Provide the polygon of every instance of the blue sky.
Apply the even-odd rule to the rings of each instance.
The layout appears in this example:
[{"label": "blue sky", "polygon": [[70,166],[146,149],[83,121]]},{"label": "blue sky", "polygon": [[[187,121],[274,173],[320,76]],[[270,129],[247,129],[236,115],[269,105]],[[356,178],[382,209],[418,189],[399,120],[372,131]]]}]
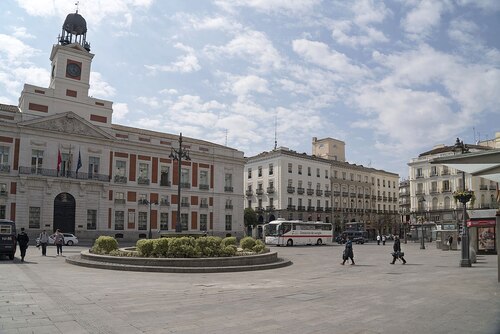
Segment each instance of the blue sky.
[{"label": "blue sky", "polygon": [[[94,54],[91,77],[91,96],[114,101],[114,123],[203,139],[239,149],[249,156],[273,149],[276,131],[278,145],[310,154],[312,138],[331,137],[346,141],[346,157],[349,162],[397,173],[406,178],[410,159],[438,144],[453,144],[457,136],[467,143],[494,137],[500,126],[500,0],[369,1],[271,0],[122,0],[80,0],[79,13],[87,20],[87,39]],[[1,0],[0,8],[0,103],[16,105],[24,83],[48,87],[50,75],[50,52],[67,14],[75,11],[75,1],[59,0]]]}]

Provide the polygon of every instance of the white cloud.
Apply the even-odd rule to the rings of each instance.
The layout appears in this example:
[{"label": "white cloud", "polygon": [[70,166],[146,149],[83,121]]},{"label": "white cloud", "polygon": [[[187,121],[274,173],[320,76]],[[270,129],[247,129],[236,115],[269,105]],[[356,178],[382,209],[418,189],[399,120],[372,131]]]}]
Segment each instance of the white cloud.
[{"label": "white cloud", "polygon": [[113,106],[113,119],[114,121],[118,121],[125,120],[127,115],[129,114],[128,104],[126,103],[114,103]]},{"label": "white cloud", "polygon": [[361,26],[365,26],[371,23],[379,23],[383,22],[386,17],[391,13],[387,8],[383,2],[375,2],[372,0],[356,0],[352,5],[351,10],[355,15],[354,22]]},{"label": "white cloud", "polygon": [[383,32],[372,27],[358,26],[354,26],[351,21],[337,21],[332,26],[332,38],[338,43],[342,45],[347,45],[352,47],[356,47],[359,45],[364,46],[376,43],[385,43],[389,41]]},{"label": "white cloud", "polygon": [[10,67],[15,65],[16,66],[26,61],[33,56],[39,53],[39,49],[38,51],[15,37],[3,34],[0,34],[0,45],[3,45],[0,49],[0,59],[5,59],[8,63],[6,66]]},{"label": "white cloud", "polygon": [[35,38],[35,36],[27,32],[27,28],[25,27],[12,27],[13,32],[13,36],[17,38],[26,39],[31,39]]},{"label": "white cloud", "polygon": [[109,98],[115,95],[116,91],[114,87],[112,87],[109,83],[104,80],[102,75],[98,72],[90,72],[90,84],[89,95],[91,96],[103,98]]},{"label": "white cloud", "polygon": [[215,3],[225,10],[233,12],[237,7],[245,7],[252,8],[258,11],[268,13],[276,13],[294,15],[305,15],[311,13],[314,9],[314,7],[320,4],[320,0],[271,0],[273,1],[265,0],[216,0]]},{"label": "white cloud", "polygon": [[190,28],[196,30],[212,30],[233,31],[237,31],[243,28],[242,24],[233,19],[232,18],[220,15],[199,17],[192,14],[182,13],[178,13],[173,16],[173,20],[175,21],[186,29]]},{"label": "white cloud", "polygon": [[177,57],[177,61],[173,62],[169,65],[144,65],[147,69],[154,73],[158,71],[163,72],[171,72],[188,73],[197,71],[201,69],[201,66],[199,65],[198,58],[196,57],[194,49],[181,43],[177,43],[173,46],[178,49],[186,52],[186,54],[181,56]]},{"label": "white cloud", "polygon": [[424,39],[430,35],[433,29],[437,27],[441,22],[441,15],[448,10],[451,10],[452,6],[448,0],[441,1],[427,0],[423,0],[418,3],[406,16],[402,21],[402,26],[410,38],[415,39]]},{"label": "white cloud", "polygon": [[247,76],[241,76],[233,78],[232,82],[230,83],[232,87],[232,91],[234,95],[238,96],[238,98],[243,98],[250,94],[254,92],[265,94],[272,94],[268,87],[268,81],[262,78],[255,75],[249,75]]}]

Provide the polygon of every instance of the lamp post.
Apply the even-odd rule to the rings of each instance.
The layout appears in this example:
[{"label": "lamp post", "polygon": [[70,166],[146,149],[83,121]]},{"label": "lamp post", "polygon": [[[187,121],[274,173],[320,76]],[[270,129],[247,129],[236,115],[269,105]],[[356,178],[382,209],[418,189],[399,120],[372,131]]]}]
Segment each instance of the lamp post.
[{"label": "lamp post", "polygon": [[421,242],[420,249],[425,249],[424,236],[424,223],[425,211],[423,208],[423,203],[426,201],[424,197],[420,197],[418,200],[419,204],[419,209],[421,208],[423,212],[424,216],[421,221],[421,229],[422,233],[421,238]]},{"label": "lamp post", "polygon": [[[333,204],[334,199],[333,188],[334,179],[333,176],[330,176],[329,181],[330,179],[330,201],[331,199],[330,206],[330,218],[332,226],[332,241],[334,241],[335,227],[334,216],[333,212],[333,208],[334,202]],[[332,169],[330,169],[330,175],[332,175]]]},{"label": "lamp post", "polygon": [[[467,223],[466,218],[466,204],[471,198],[465,196],[458,199],[463,205],[463,220],[462,235],[461,256],[460,267],[471,267],[471,262],[469,254],[469,240]],[[457,138],[453,149],[455,153],[459,152],[462,154],[469,152],[468,147],[461,141]],[[466,172],[462,171],[462,190],[465,194],[466,190],[465,173]]]},{"label": "lamp post", "polygon": [[182,144],[182,133],[180,133],[178,141],[179,145],[178,149],[172,148],[169,157],[173,159],[178,161],[178,174],[177,172],[178,180],[178,199],[177,208],[178,206],[177,212],[175,232],[180,233],[182,232],[182,228],[180,220],[181,212],[181,169],[182,159],[191,160],[189,156],[189,150],[183,149]]}]

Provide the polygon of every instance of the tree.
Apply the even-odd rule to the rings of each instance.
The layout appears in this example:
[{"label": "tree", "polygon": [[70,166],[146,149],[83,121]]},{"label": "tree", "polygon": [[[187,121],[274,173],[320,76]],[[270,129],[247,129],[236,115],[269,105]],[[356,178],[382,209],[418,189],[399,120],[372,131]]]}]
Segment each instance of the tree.
[{"label": "tree", "polygon": [[251,226],[254,227],[257,225],[258,221],[257,217],[257,213],[251,208],[245,208],[244,211],[244,223],[245,227]]}]

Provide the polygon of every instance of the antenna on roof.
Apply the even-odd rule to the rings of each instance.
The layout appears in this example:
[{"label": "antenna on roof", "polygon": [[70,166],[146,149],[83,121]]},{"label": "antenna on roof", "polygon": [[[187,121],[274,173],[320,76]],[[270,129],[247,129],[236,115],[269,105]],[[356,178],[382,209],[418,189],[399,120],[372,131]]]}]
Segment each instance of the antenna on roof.
[{"label": "antenna on roof", "polygon": [[76,8],[76,14],[78,14],[79,1],[78,0],[75,4]]},{"label": "antenna on roof", "polygon": [[277,148],[277,115],[275,115],[275,134],[274,149],[275,151]]}]

